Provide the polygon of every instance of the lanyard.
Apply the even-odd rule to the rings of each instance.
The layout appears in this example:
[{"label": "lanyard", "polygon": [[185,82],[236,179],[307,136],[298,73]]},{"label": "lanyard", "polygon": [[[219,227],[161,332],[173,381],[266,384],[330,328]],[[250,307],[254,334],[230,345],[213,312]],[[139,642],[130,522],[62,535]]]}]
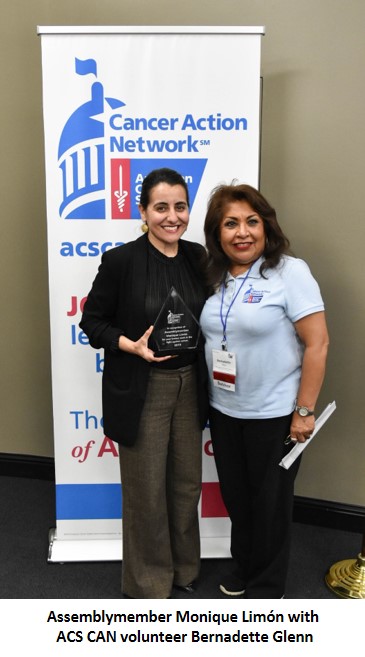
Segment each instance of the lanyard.
[{"label": "lanyard", "polygon": [[228,316],[233,305],[235,301],[246,281],[250,273],[252,266],[251,265],[240,285],[238,290],[231,301],[227,310],[225,317],[223,317],[223,307],[225,292],[225,284],[222,284],[221,304],[220,309],[220,317],[223,330],[223,337],[221,342],[222,350],[227,351],[227,337],[226,333]]}]

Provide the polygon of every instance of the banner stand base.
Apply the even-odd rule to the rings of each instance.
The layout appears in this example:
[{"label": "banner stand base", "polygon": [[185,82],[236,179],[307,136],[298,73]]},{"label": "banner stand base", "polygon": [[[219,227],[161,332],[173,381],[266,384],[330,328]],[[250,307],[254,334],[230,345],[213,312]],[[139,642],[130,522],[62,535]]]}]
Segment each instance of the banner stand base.
[{"label": "banner stand base", "polygon": [[[114,561],[122,561],[122,539],[76,539],[70,540],[57,538],[57,531],[55,527],[49,530],[49,545],[47,562],[52,563],[79,562]],[[201,554],[202,558],[230,558],[230,539],[227,537],[201,537]]]}]

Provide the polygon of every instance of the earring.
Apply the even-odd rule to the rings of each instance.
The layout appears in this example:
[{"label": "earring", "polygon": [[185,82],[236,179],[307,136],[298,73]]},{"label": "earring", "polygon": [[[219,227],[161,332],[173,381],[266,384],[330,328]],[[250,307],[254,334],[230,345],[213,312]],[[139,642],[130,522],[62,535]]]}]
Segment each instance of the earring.
[{"label": "earring", "polygon": [[147,233],[149,229],[148,230],[148,226],[146,222],[143,222],[141,228],[141,229],[143,233]]}]

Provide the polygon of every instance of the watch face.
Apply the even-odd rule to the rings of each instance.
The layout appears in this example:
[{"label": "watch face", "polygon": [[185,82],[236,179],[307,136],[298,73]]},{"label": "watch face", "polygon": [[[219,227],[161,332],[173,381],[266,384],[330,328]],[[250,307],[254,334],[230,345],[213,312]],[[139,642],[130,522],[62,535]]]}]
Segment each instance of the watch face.
[{"label": "watch face", "polygon": [[306,417],[308,413],[306,409],[302,408],[300,408],[298,412],[299,414],[300,415],[304,417],[305,415]]}]

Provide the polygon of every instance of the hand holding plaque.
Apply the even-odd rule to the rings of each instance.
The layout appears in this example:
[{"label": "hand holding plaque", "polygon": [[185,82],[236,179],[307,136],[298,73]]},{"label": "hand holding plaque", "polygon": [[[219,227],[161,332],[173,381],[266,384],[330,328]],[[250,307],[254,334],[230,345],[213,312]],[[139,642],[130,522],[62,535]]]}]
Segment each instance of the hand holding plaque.
[{"label": "hand holding plaque", "polygon": [[156,319],[151,336],[156,347],[155,352],[155,356],[175,355],[185,351],[196,349],[200,334],[200,328],[199,323],[185,303],[174,287],[171,287],[170,291]]}]

